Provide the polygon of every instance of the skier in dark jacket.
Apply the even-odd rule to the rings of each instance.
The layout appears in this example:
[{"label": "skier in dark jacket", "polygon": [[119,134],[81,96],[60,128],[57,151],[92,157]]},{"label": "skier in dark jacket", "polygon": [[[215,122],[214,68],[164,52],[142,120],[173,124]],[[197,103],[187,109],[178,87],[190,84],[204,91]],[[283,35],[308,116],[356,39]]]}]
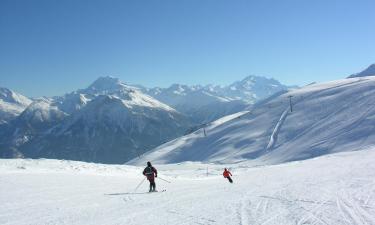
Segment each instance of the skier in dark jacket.
[{"label": "skier in dark jacket", "polygon": [[143,174],[143,175],[147,177],[147,178],[150,183],[150,187],[149,192],[152,192],[156,191],[155,187],[156,189],[155,179],[157,176],[157,171],[151,164],[151,162],[147,162],[147,167],[144,169]]},{"label": "skier in dark jacket", "polygon": [[228,171],[226,167],[223,173],[224,178],[227,178],[230,183],[233,183],[233,180],[231,178],[232,175],[230,171],[229,170]]}]

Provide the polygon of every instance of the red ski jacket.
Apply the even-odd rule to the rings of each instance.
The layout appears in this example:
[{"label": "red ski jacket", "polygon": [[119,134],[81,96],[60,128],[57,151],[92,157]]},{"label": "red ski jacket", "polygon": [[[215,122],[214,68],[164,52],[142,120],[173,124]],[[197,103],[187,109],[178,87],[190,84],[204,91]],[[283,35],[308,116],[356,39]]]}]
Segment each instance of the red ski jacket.
[{"label": "red ski jacket", "polygon": [[157,170],[152,166],[150,167],[146,167],[143,172],[143,175],[147,176],[148,181],[149,180],[153,180],[156,176],[157,178]]},{"label": "red ski jacket", "polygon": [[224,178],[226,178],[230,176],[232,176],[232,175],[229,170],[225,170],[223,173]]}]

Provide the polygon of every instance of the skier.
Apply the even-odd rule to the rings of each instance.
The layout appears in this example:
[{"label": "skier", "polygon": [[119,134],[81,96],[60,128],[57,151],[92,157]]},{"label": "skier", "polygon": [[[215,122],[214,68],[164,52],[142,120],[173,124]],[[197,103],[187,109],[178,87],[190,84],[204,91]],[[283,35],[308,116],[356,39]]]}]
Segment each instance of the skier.
[{"label": "skier", "polygon": [[157,177],[157,171],[151,164],[151,162],[147,162],[147,167],[144,169],[143,174],[143,175],[147,177],[147,178],[150,183],[149,193],[150,192],[155,192],[156,190],[156,186],[154,178]]},{"label": "skier", "polygon": [[233,183],[233,180],[231,178],[232,174],[231,173],[228,169],[227,171],[227,168],[225,168],[223,174],[224,178],[227,178],[230,183]]}]

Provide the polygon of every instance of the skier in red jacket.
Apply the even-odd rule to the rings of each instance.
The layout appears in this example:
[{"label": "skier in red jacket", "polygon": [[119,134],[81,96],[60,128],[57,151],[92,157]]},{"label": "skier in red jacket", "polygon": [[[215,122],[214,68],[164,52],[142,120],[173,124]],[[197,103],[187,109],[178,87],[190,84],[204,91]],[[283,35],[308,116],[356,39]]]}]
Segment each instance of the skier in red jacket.
[{"label": "skier in red jacket", "polygon": [[157,177],[157,171],[151,164],[151,162],[147,162],[147,166],[144,170],[143,173],[143,175],[147,177],[147,178],[150,183],[149,193],[150,192],[155,192],[156,190],[155,177]]},{"label": "skier in red jacket", "polygon": [[223,174],[224,178],[227,178],[230,183],[233,183],[233,180],[231,178],[232,174],[231,173],[228,169],[227,171],[227,168],[225,168]]}]

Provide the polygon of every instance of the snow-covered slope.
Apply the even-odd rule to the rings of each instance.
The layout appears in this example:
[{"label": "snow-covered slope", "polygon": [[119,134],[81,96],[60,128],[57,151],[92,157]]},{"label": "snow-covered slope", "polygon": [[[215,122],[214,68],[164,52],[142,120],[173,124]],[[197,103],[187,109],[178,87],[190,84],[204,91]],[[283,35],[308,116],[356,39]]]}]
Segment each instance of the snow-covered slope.
[{"label": "snow-covered slope", "polygon": [[38,136],[42,136],[46,131],[63,121],[68,115],[53,105],[53,100],[48,98],[41,98],[32,102],[19,116],[9,123],[1,127],[0,133],[3,134],[0,138],[0,145],[2,148],[2,152],[0,149],[0,157],[11,157],[18,156],[22,155],[18,149],[19,148],[26,144],[34,138]]},{"label": "snow-covered slope", "polygon": [[176,110],[167,105],[141,92],[139,89],[125,84],[118,79],[110,76],[100,77],[92,84],[86,89],[78,90],[77,93],[81,95],[85,95],[88,99],[99,96],[103,95],[116,97],[122,100],[125,105],[129,107],[136,106],[142,107],[155,108],[163,110],[176,112],[174,111]]},{"label": "snow-covered slope", "polygon": [[87,88],[59,97],[38,99],[32,104],[15,120],[0,131],[0,156],[5,157],[11,157],[15,155],[35,158],[42,157],[112,163],[122,163],[160,144],[184,134],[191,124],[181,113],[132,87],[125,84],[113,77],[101,77]]},{"label": "snow-covered slope", "polygon": [[71,114],[81,109],[89,102],[95,97],[81,93],[73,92],[62,96],[57,96],[53,97],[53,106],[57,107],[60,110],[68,114]]},{"label": "snow-covered slope", "polygon": [[[117,97],[109,95],[104,95],[96,98],[90,102],[80,111],[67,118],[60,124],[56,126],[48,133],[32,141],[27,145],[20,148],[28,157],[43,157],[63,159],[71,159],[87,161],[111,163],[122,163],[160,144],[183,134],[189,125],[188,121],[181,115],[173,110],[169,111],[155,107],[147,107],[128,100],[123,100]],[[38,151],[34,152],[37,145]]]},{"label": "snow-covered slope", "polygon": [[56,106],[55,107],[54,102],[52,99],[48,98],[39,98],[41,99],[36,99],[33,103],[28,106],[17,119],[34,125],[39,124],[54,123],[63,119],[67,114],[65,113]]},{"label": "snow-covered slope", "polygon": [[[0,225],[37,225],[41,224],[110,225],[124,224],[128,225],[203,224],[234,225],[245,224],[284,225],[305,224],[366,225],[375,224],[375,188],[374,184],[375,170],[375,148],[354,152],[334,154],[309,160],[273,166],[266,166],[250,168],[245,165],[225,165],[232,171],[234,183],[231,184],[221,176],[224,165],[200,164],[188,163],[160,166],[155,165],[159,172],[156,182],[156,188],[167,192],[147,193],[148,187],[147,181],[143,182],[142,168],[120,165],[103,165],[88,163],[52,160],[26,160],[16,159],[8,160],[0,159]],[[167,183],[159,178],[172,182]]]},{"label": "snow-covered slope", "polygon": [[370,65],[369,67],[362,71],[362,72],[350,75],[349,78],[358,77],[373,76],[375,76],[375,64]]},{"label": "snow-covered slope", "polygon": [[[186,161],[201,161],[227,163],[233,163],[251,159],[253,164],[268,164],[285,162],[310,158],[330,153],[353,150],[375,143],[375,134],[374,130],[375,122],[375,77],[365,77],[339,80],[325,83],[309,85],[300,89],[276,95],[249,108],[250,112],[214,127],[208,126],[183,137],[179,138],[160,146],[141,157],[130,162],[134,164],[143,164],[146,160],[158,163],[176,163]],[[292,101],[292,113],[289,104],[289,96],[293,96]]]},{"label": "snow-covered slope", "polygon": [[32,101],[32,100],[22,95],[10,90],[6,88],[1,88],[0,86],[0,124],[7,122],[13,119],[19,115]]}]

